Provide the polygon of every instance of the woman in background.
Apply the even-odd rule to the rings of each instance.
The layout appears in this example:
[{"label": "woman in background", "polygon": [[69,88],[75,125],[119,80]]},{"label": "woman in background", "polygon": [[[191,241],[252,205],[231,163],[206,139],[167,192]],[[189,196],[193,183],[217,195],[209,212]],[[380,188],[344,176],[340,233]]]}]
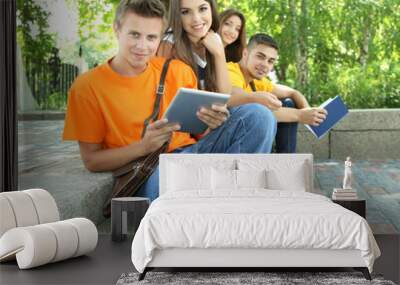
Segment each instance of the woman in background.
[{"label": "woman in background", "polygon": [[221,37],[225,50],[226,62],[239,62],[242,56],[242,52],[246,45],[246,39],[245,18],[243,14],[239,11],[234,9],[227,9],[220,14],[220,27],[218,32]]},{"label": "woman in background", "polygon": [[169,10],[169,28],[166,36],[163,40],[158,51],[157,55],[167,57],[172,57],[180,60],[191,66],[197,76],[199,84],[199,89],[230,94],[231,92],[231,85],[226,64],[224,48],[221,38],[217,33],[219,26],[217,8],[215,0],[171,0]]}]

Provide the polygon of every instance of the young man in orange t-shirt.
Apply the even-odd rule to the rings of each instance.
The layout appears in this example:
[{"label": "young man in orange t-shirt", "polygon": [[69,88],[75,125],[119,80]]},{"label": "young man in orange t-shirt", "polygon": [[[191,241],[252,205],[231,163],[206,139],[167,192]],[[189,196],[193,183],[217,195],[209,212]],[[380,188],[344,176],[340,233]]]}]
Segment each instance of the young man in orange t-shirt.
[{"label": "young man in orange t-shirt", "polygon": [[[275,133],[276,123],[272,113],[268,109],[256,104],[247,105],[232,109],[230,118],[228,109],[224,106],[214,106],[210,109],[202,108],[196,115],[210,127],[207,133],[198,143],[189,134],[178,132],[180,125],[168,123],[164,118],[149,124],[142,139],[141,135],[144,121],[152,112],[158,84],[165,59],[154,57],[159,44],[164,27],[165,8],[159,0],[122,0],[117,10],[114,23],[114,30],[120,47],[117,55],[101,65],[77,78],[70,90],[63,139],[68,140],[78,140],[81,156],[85,166],[91,171],[109,171],[114,170],[135,159],[153,152],[170,139],[169,151],[185,153],[261,153],[270,151]],[[165,82],[165,92],[161,102],[160,117],[162,117],[179,87],[197,88],[197,78],[189,66],[177,60],[172,60],[169,66]],[[158,168],[135,195],[148,197],[153,200],[158,196]],[[269,120],[269,124],[261,123]]]}]

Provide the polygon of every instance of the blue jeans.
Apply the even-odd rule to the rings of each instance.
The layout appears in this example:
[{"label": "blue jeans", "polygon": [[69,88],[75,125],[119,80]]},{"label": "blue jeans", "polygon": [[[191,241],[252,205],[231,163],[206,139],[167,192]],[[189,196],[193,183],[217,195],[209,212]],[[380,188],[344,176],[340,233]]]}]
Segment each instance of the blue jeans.
[{"label": "blue jeans", "polygon": [[[277,123],[277,131],[275,139],[275,153],[296,153],[297,134],[298,124],[296,121],[291,123]],[[282,99],[282,107],[297,108],[293,100],[289,98]]]},{"label": "blue jeans", "polygon": [[[276,120],[272,112],[265,107],[259,104],[247,104],[236,107],[230,108],[230,116],[226,122],[218,128],[213,130],[207,135],[201,139],[195,144],[175,150],[174,153],[270,153],[276,132]],[[158,166],[154,172],[134,196],[147,197],[152,201],[157,198],[159,194],[159,169]]]}]

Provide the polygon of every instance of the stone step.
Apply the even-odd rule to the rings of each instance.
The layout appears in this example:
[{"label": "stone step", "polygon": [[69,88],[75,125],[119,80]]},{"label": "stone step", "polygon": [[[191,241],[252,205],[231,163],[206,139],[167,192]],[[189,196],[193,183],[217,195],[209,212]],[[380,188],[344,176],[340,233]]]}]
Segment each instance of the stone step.
[{"label": "stone step", "polygon": [[42,188],[47,190],[52,194],[56,201],[60,212],[61,219],[67,219],[75,217],[85,217],[91,220],[96,224],[102,223],[105,219],[102,215],[102,208],[110,192],[113,181],[111,173],[92,173],[86,170],[81,161],[79,154],[75,156],[63,159],[57,162],[20,173],[19,182],[19,189],[38,188]]},{"label": "stone step", "polygon": [[63,121],[57,120],[52,121],[40,120],[38,121],[27,121],[19,122],[18,127],[18,168],[19,173],[18,180],[18,187],[20,190],[32,188],[42,188],[47,190],[52,194],[56,201],[61,215],[61,219],[67,219],[75,217],[85,217],[90,219],[96,224],[100,223],[105,220],[102,214],[102,207],[109,194],[113,182],[111,173],[91,173],[84,166],[81,159],[77,142],[68,142],[62,141],[61,136],[63,128]]}]

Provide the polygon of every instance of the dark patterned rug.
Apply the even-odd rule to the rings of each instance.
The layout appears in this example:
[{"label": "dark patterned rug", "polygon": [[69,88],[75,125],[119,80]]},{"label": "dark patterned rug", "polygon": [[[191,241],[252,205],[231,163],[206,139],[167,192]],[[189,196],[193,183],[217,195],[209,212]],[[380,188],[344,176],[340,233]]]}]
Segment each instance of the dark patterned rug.
[{"label": "dark patterned rug", "polygon": [[360,272],[319,272],[315,273],[311,272],[148,272],[144,280],[138,282],[138,273],[134,273],[122,274],[115,285],[137,285],[154,284],[161,285],[165,284],[178,285],[194,284],[233,285],[259,284],[276,285],[318,284],[331,285],[359,285],[357,284],[396,285],[392,281],[384,280],[382,276],[378,275],[372,275],[373,281],[366,280]]}]

